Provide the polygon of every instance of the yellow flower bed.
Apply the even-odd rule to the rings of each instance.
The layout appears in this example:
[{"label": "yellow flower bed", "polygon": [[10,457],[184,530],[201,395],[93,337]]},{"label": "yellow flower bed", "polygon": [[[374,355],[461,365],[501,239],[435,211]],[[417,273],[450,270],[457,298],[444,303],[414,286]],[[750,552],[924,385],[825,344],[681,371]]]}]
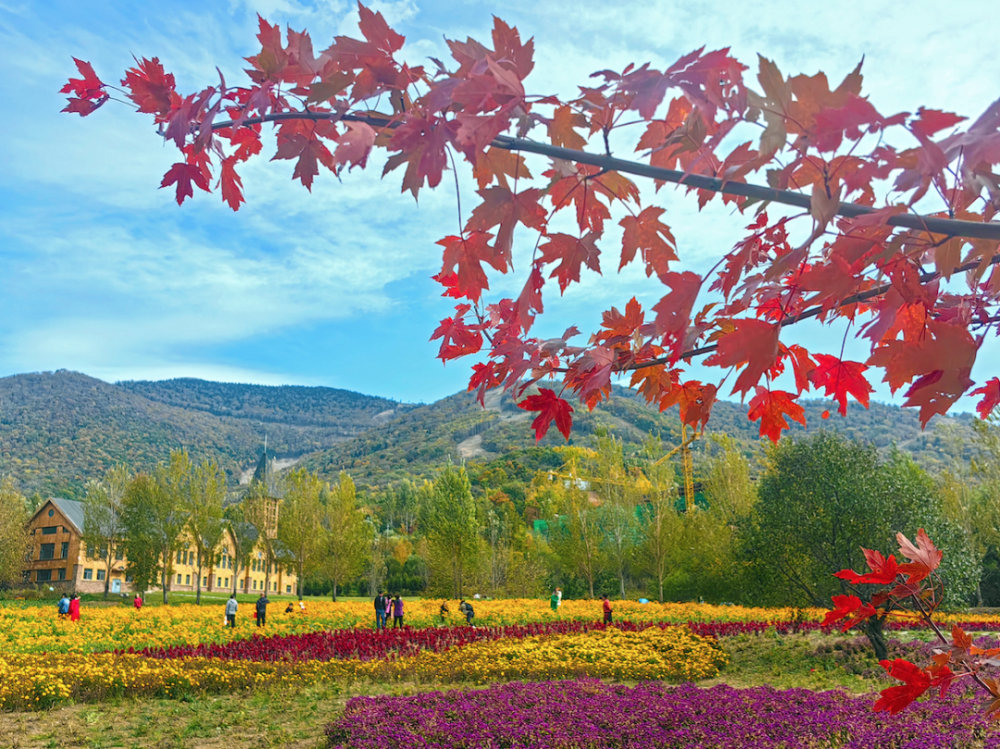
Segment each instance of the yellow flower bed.
[{"label": "yellow flower bed", "polygon": [[413,675],[422,679],[444,682],[463,681],[480,682],[517,679],[538,680],[587,676],[627,681],[662,680],[676,682],[715,677],[729,659],[713,639],[697,636],[685,627],[656,628],[634,632],[626,632],[613,628],[578,634],[483,642],[438,653],[425,653],[412,659]]},{"label": "yellow flower bed", "polygon": [[178,696],[190,693],[228,693],[272,686],[295,687],[322,680],[391,682],[400,680],[438,682],[477,682],[519,679],[546,679],[589,676],[619,680],[657,680],[680,681],[712,677],[728,658],[712,640],[696,636],[684,627],[628,632],[613,629],[579,634],[480,643],[443,652],[385,661],[276,662],[226,661],[204,658],[164,659],[106,653],[80,654],[17,654],[0,656],[0,709],[42,709],[63,701],[98,701],[112,697]]},{"label": "yellow flower bed", "polygon": [[[224,627],[222,604],[201,605],[149,606],[137,612],[130,607],[83,608],[81,621],[74,623],[56,617],[55,606],[0,606],[0,652],[11,653],[49,652],[80,653],[189,644],[220,643],[250,637],[257,632],[249,604],[241,604],[235,631]],[[613,603],[616,619],[636,622],[739,621],[783,621],[794,619],[797,610],[788,608],[771,609],[699,604],[643,604],[618,600]],[[306,613],[283,614],[283,602],[272,603],[265,632],[268,636],[357,627],[374,627],[374,615],[371,603],[309,601]],[[511,625],[560,620],[597,620],[601,618],[601,601],[565,600],[557,613],[552,612],[547,600],[515,599],[491,601],[474,601],[477,626]],[[440,600],[406,601],[405,620],[409,626],[424,627],[439,624]],[[452,624],[464,623],[464,618],[457,613],[458,601],[449,601]],[[820,620],[826,612],[819,609],[798,610],[810,620]]]}]

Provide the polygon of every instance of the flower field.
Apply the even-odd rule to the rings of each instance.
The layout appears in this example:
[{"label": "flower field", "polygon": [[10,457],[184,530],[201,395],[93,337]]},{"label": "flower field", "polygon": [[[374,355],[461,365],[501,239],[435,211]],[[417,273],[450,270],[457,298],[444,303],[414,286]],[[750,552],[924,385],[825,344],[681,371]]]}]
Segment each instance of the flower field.
[{"label": "flower field", "polygon": [[[69,703],[98,703],[112,699],[198,699],[206,695],[302,694],[323,685],[361,695],[395,689],[428,690],[460,684],[463,690],[352,699],[342,716],[324,716],[330,746],[357,749],[391,744],[396,748],[462,746],[497,745],[515,747],[639,746],[808,749],[965,747],[1000,749],[1000,729],[988,727],[976,701],[945,701],[933,698],[893,718],[870,713],[875,696],[795,689],[783,692],[767,687],[694,686],[705,679],[728,679],[735,659],[748,647],[769,651],[785,642],[809,643],[803,657],[818,658],[847,678],[861,680],[853,691],[872,689],[884,678],[863,641],[820,626],[825,611],[615,602],[615,625],[602,624],[599,602],[567,601],[556,615],[543,600],[476,601],[475,628],[457,616],[441,626],[438,601],[407,602],[407,627],[375,632],[368,603],[309,603],[305,614],[272,613],[263,631],[241,610],[236,630],[223,627],[221,606],[148,607],[138,612],[124,607],[85,609],[78,624],[56,618],[49,608],[0,606],[0,711],[38,711]],[[926,642],[907,638],[889,643],[892,656],[931,653]],[[970,632],[1000,632],[1000,616],[970,621],[952,617]],[[979,638],[980,647],[993,647],[995,637]]]},{"label": "flower field", "polygon": [[766,687],[740,690],[722,685],[703,690],[690,684],[672,688],[651,682],[631,687],[604,684],[594,679],[566,682],[514,683],[482,690],[437,692],[407,697],[356,697],[348,703],[344,715],[326,729],[331,749],[380,749],[388,744],[396,749],[495,746],[515,749],[589,747],[692,749],[960,749],[1000,747],[1000,736],[988,733],[987,720],[974,700],[928,701],[894,717],[871,713],[872,697],[850,697],[840,692],[818,693],[803,689],[780,691]]},{"label": "flower field", "polygon": [[[0,653],[81,653],[219,644],[246,639],[257,633],[248,605],[242,605],[235,630],[223,627],[223,606],[180,605],[147,607],[137,612],[130,607],[84,608],[81,620],[75,624],[55,616],[54,606],[0,606]],[[757,632],[776,625],[779,632],[818,629],[826,611],[822,609],[762,608],[697,604],[645,604],[623,601],[614,603],[616,620],[638,623],[691,623],[697,633],[710,636]],[[476,626],[502,627],[561,622],[591,622],[601,620],[600,601],[565,601],[556,615],[545,601],[526,599],[475,602]],[[283,614],[273,604],[266,631],[268,636],[284,636],[373,627],[373,611],[370,603],[310,601],[306,613]],[[417,629],[441,625],[438,613],[440,600],[407,601],[406,625]],[[1000,631],[1000,616],[980,617],[970,622],[967,618],[942,616],[943,623],[959,623],[968,631]],[[447,623],[453,625],[464,624],[464,617],[453,613]],[[893,622],[889,628],[901,629],[914,627]],[[451,611],[457,611],[457,601],[450,602]]]},{"label": "flower field", "polygon": [[[223,658],[200,656],[171,657],[166,650],[157,657],[125,653],[59,654],[19,654],[0,657],[0,709],[42,709],[63,701],[93,702],[115,697],[173,697],[196,693],[225,693],[279,686],[296,687],[322,680],[433,683],[465,682],[478,683],[521,678],[544,679],[590,676],[620,680],[661,680],[675,682],[716,676],[727,659],[715,641],[692,634],[687,628],[648,626],[644,628],[599,628],[568,634],[546,634],[516,638],[501,636],[500,629],[476,642],[453,644],[396,658],[399,652],[386,649],[380,656],[366,659],[272,658]],[[268,640],[257,640],[262,655]]]}]

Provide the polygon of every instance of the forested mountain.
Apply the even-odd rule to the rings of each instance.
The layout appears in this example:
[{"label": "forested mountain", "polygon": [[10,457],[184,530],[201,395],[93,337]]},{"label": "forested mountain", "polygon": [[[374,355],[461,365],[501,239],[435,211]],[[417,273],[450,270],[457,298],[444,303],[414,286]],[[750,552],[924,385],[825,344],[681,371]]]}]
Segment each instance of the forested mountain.
[{"label": "forested mountain", "polygon": [[[506,394],[490,393],[483,410],[469,393],[459,393],[431,404],[415,406],[332,388],[288,386],[275,387],[218,383],[191,379],[110,384],[72,371],[0,377],[0,474],[12,474],[25,492],[79,496],[87,479],[101,476],[115,462],[124,461],[136,470],[150,470],[174,448],[186,447],[194,459],[215,458],[234,482],[258,459],[266,433],[271,455],[303,459],[304,464],[332,481],[340,470],[348,470],[359,484],[381,486],[402,478],[431,476],[450,459],[487,461],[517,451],[526,461],[535,444],[530,415],[518,408]],[[884,450],[894,445],[912,453],[925,467],[935,469],[966,448],[971,427],[968,414],[935,421],[922,433],[915,413],[873,402],[869,411],[853,403],[845,420],[827,402],[804,402],[810,429],[834,429],[871,441]],[[612,397],[592,411],[577,406],[571,444],[589,445],[595,431],[605,427],[624,439],[628,451],[636,451],[650,434],[659,434],[667,447],[678,444],[680,431],[676,410],[660,413],[625,388],[615,388]],[[750,451],[758,444],[757,425],[746,419],[746,406],[722,401],[714,406],[710,428],[736,436]],[[540,446],[566,444],[553,427]],[[705,439],[694,443],[696,471]],[[793,423],[792,438],[804,431]],[[833,413],[826,421],[820,417],[826,408]]]},{"label": "forested mountain", "polygon": [[[347,470],[360,484],[383,485],[405,477],[428,476],[449,459],[457,463],[464,459],[489,460],[515,450],[529,449],[536,444],[529,424],[534,416],[518,408],[509,396],[494,392],[487,396],[484,410],[470,393],[459,393],[432,404],[416,407],[356,437],[305,459],[304,464],[332,481],[340,470]],[[873,402],[869,410],[852,403],[845,419],[836,413],[836,404],[819,400],[803,402],[809,430],[829,429],[872,442],[885,451],[895,446],[914,455],[923,466],[934,470],[968,449],[972,417],[967,414],[934,419],[923,432],[915,411]],[[615,386],[611,397],[591,411],[575,403],[574,426],[569,444],[590,445],[595,430],[604,427],[623,439],[627,452],[638,450],[650,434],[660,435],[666,450],[680,442],[680,424],[676,407],[662,413],[629,390]],[[747,419],[747,406],[722,400],[714,405],[709,431],[728,433],[744,444],[749,452],[760,444],[759,425]],[[567,444],[553,426],[539,445],[544,447]],[[707,441],[702,439],[693,444],[696,472]],[[793,422],[790,438],[804,434],[806,429]],[[831,415],[825,420],[821,414],[829,409]]]},{"label": "forested mountain", "polygon": [[393,414],[398,403],[331,388],[272,387],[226,384],[187,379],[161,382],[133,382],[114,385],[72,371],[0,377],[0,474],[13,474],[25,492],[78,497],[87,479],[101,476],[111,464],[122,460],[136,470],[148,470],[168,457],[170,450],[185,446],[195,459],[210,458],[217,460],[235,484],[241,473],[257,461],[266,433],[270,452],[280,456],[296,456],[326,448],[371,426],[377,414]]}]

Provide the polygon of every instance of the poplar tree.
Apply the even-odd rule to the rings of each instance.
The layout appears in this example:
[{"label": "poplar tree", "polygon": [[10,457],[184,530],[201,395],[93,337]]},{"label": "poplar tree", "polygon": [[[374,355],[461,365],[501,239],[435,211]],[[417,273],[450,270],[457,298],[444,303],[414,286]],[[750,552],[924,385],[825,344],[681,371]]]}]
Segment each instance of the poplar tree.
[{"label": "poplar tree", "polygon": [[365,512],[357,506],[356,488],[353,481],[347,473],[341,472],[338,482],[327,494],[327,501],[322,521],[326,532],[326,540],[323,564],[332,584],[332,597],[336,602],[338,587],[357,576],[363,569],[371,544],[371,527],[365,520]]},{"label": "poplar tree", "polygon": [[278,520],[277,534],[297,572],[299,601],[303,596],[303,586],[306,576],[314,572],[320,564],[326,533],[323,522],[323,508],[320,497],[324,489],[324,484],[315,473],[299,468],[288,473],[283,479],[284,495]]},{"label": "poplar tree", "polygon": [[109,592],[112,574],[112,568],[116,558],[123,550],[119,548],[123,537],[122,505],[130,480],[130,472],[124,464],[117,464],[108,470],[101,481],[92,480],[87,483],[86,494],[83,504],[84,514],[84,524],[82,540],[86,547],[88,557],[101,561],[105,567],[103,599],[107,599]]},{"label": "poplar tree", "polygon": [[192,470],[184,497],[184,511],[187,520],[186,527],[195,544],[197,577],[196,584],[196,603],[200,605],[203,571],[206,566],[210,569],[214,567],[215,557],[225,535],[225,529],[223,515],[223,503],[226,492],[226,476],[215,461],[204,461]]}]

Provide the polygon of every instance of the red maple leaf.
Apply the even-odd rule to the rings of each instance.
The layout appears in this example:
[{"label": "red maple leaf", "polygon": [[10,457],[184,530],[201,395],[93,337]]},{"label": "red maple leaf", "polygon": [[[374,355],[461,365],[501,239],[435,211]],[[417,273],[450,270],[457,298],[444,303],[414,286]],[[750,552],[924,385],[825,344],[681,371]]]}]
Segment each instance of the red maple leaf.
[{"label": "red maple leaf", "polygon": [[977,404],[976,409],[981,419],[985,420],[1000,402],[1000,378],[994,377],[987,381],[985,385],[972,391],[969,395],[983,395],[982,400]]},{"label": "red maple leaf", "polygon": [[470,378],[468,389],[470,391],[477,389],[477,399],[481,406],[484,406],[484,399],[486,391],[499,385],[500,381],[496,375],[495,362],[491,360],[485,363],[477,363],[473,365],[473,374]]},{"label": "red maple leaf", "polygon": [[334,167],[333,155],[324,143],[320,140],[319,135],[336,136],[333,126],[327,123],[313,127],[300,121],[293,121],[282,126],[278,133],[276,153],[271,160],[286,160],[297,159],[292,178],[297,179],[310,191],[314,178],[319,172],[320,163],[332,171]]},{"label": "red maple leaf", "polygon": [[834,576],[854,584],[878,584],[887,585],[895,582],[899,569],[894,555],[890,555],[887,560],[879,551],[862,549],[871,572],[863,574],[859,574],[849,569],[838,571]]},{"label": "red maple leaf", "polygon": [[540,413],[531,424],[536,434],[536,442],[541,440],[547,432],[550,424],[554,421],[558,429],[568,441],[572,426],[572,415],[573,409],[568,402],[557,396],[553,390],[540,387],[539,394],[528,396],[518,403],[519,407],[525,410]]},{"label": "red maple leaf", "polygon": [[648,206],[636,216],[628,216],[621,220],[620,225],[624,228],[622,253],[619,271],[635,258],[637,250],[641,252],[643,259],[646,263],[646,273],[648,278],[654,274],[660,275],[669,271],[669,262],[678,260],[676,252],[676,242],[668,226],[659,221],[659,217],[664,213],[664,209]]},{"label": "red maple leaf", "polygon": [[175,163],[164,176],[160,186],[161,189],[176,183],[176,200],[179,206],[188,197],[193,197],[193,188],[192,183],[207,192],[211,191],[205,175],[199,166],[186,163]]},{"label": "red maple leaf", "polygon": [[931,675],[905,659],[897,659],[893,661],[883,660],[879,663],[891,677],[901,680],[904,684],[885,689],[880,693],[881,697],[875,704],[873,709],[875,712],[886,711],[893,715],[898,713],[926,692],[932,686],[932,679]]},{"label": "red maple leaf", "polygon": [[664,394],[660,403],[660,411],[666,410],[676,404],[679,408],[679,416],[682,422],[691,426],[703,428],[708,421],[712,407],[716,398],[717,390],[716,386],[711,384],[704,385],[700,382],[691,380],[675,386]]},{"label": "red maple leaf", "polygon": [[[489,288],[487,278],[481,264],[483,260],[497,267],[494,249],[488,245],[492,235],[484,232],[470,232],[465,237],[449,236],[436,243],[444,248],[442,276],[457,268],[457,277],[454,286],[456,295],[464,296],[473,301],[478,301],[482,291]],[[503,270],[505,266],[499,266],[497,270]]]},{"label": "red maple leaf", "polygon": [[155,57],[150,60],[143,58],[136,67],[126,71],[126,77],[121,81],[121,85],[131,90],[128,96],[138,107],[138,112],[165,115],[171,111],[174,98],[178,98],[175,92],[175,82],[173,74],[166,74],[158,59]]},{"label": "red maple leaf", "polygon": [[924,579],[938,568],[944,553],[937,549],[923,528],[919,528],[916,546],[901,532],[897,533],[900,554],[911,562],[899,566],[900,573],[909,575],[908,582],[914,584]]},{"label": "red maple leaf", "polygon": [[363,169],[367,162],[368,157],[374,145],[377,133],[368,123],[346,122],[346,130],[338,139],[338,145],[334,153],[333,163],[337,169],[346,164],[350,164],[350,170],[357,166]]},{"label": "red maple leaf", "polygon": [[863,603],[859,597],[854,595],[836,595],[831,598],[835,608],[827,613],[821,625],[825,627],[840,622],[845,619],[849,619],[842,627],[842,631],[846,631],[859,622],[876,613],[873,607],[868,604]]},{"label": "red maple leaf", "polygon": [[442,340],[438,356],[444,361],[479,352],[482,348],[483,338],[476,326],[468,326],[463,319],[472,307],[468,305],[457,305],[455,316],[443,319],[430,338],[431,342],[439,338]]},{"label": "red maple leaf", "polygon": [[909,123],[910,128],[913,132],[925,137],[929,137],[939,131],[954,126],[968,118],[962,116],[937,110],[920,107],[917,112],[917,118]]},{"label": "red maple leaf", "polygon": [[869,394],[874,391],[863,375],[868,366],[857,362],[842,361],[836,357],[818,353],[815,357],[817,366],[812,375],[812,382],[817,388],[825,386],[827,397],[832,395],[839,404],[838,412],[845,417],[847,412],[847,394],[853,395],[857,401],[867,408],[869,404]]},{"label": "red maple leaf", "polygon": [[499,225],[497,234],[496,247],[501,256],[509,260],[516,224],[520,223],[532,229],[542,230],[546,220],[546,212],[539,202],[542,196],[541,191],[535,187],[515,193],[503,186],[496,186],[477,191],[484,201],[473,210],[466,229],[485,231]]},{"label": "red maple leaf", "polygon": [[[717,351],[705,361],[706,365],[725,367],[746,365],[737,379],[732,392],[744,394],[758,383],[762,376],[775,365],[779,352],[779,326],[760,320],[749,318],[734,320],[732,332],[727,333],[720,338]],[[763,421],[760,428],[764,429]]]},{"label": "red maple leaf", "polygon": [[581,269],[583,265],[600,274],[599,251],[596,245],[596,236],[591,232],[579,238],[559,233],[548,235],[548,241],[539,247],[542,254],[540,262],[548,264],[559,262],[549,277],[558,279],[560,289],[563,293],[571,282],[579,282]]},{"label": "red maple leaf", "polygon": [[68,99],[69,104],[61,111],[71,113],[77,113],[83,116],[87,116],[106,102],[109,97],[104,88],[105,84],[97,77],[90,63],[74,58],[73,59],[83,78],[71,79],[60,89],[60,93],[73,93],[74,97]]},{"label": "red maple leaf", "polygon": [[701,287],[702,279],[699,275],[689,271],[681,273],[671,272],[660,275],[660,280],[672,290],[652,308],[656,313],[655,328],[657,335],[662,335],[664,348],[669,349],[674,360],[680,356],[683,350],[692,309]]},{"label": "red maple leaf", "polygon": [[757,386],[755,395],[749,405],[748,418],[752,421],[760,420],[760,436],[766,436],[776,444],[780,438],[781,432],[788,429],[789,425],[785,418],[787,416],[803,425],[806,424],[803,407],[796,403],[794,395],[783,391],[773,391],[761,386]]},{"label": "red maple leaf", "polygon": [[228,156],[222,162],[220,176],[220,182],[222,190],[222,199],[236,212],[239,208],[240,204],[245,202],[242,191],[242,183],[241,179],[235,170],[235,165],[237,161],[236,156]]}]

